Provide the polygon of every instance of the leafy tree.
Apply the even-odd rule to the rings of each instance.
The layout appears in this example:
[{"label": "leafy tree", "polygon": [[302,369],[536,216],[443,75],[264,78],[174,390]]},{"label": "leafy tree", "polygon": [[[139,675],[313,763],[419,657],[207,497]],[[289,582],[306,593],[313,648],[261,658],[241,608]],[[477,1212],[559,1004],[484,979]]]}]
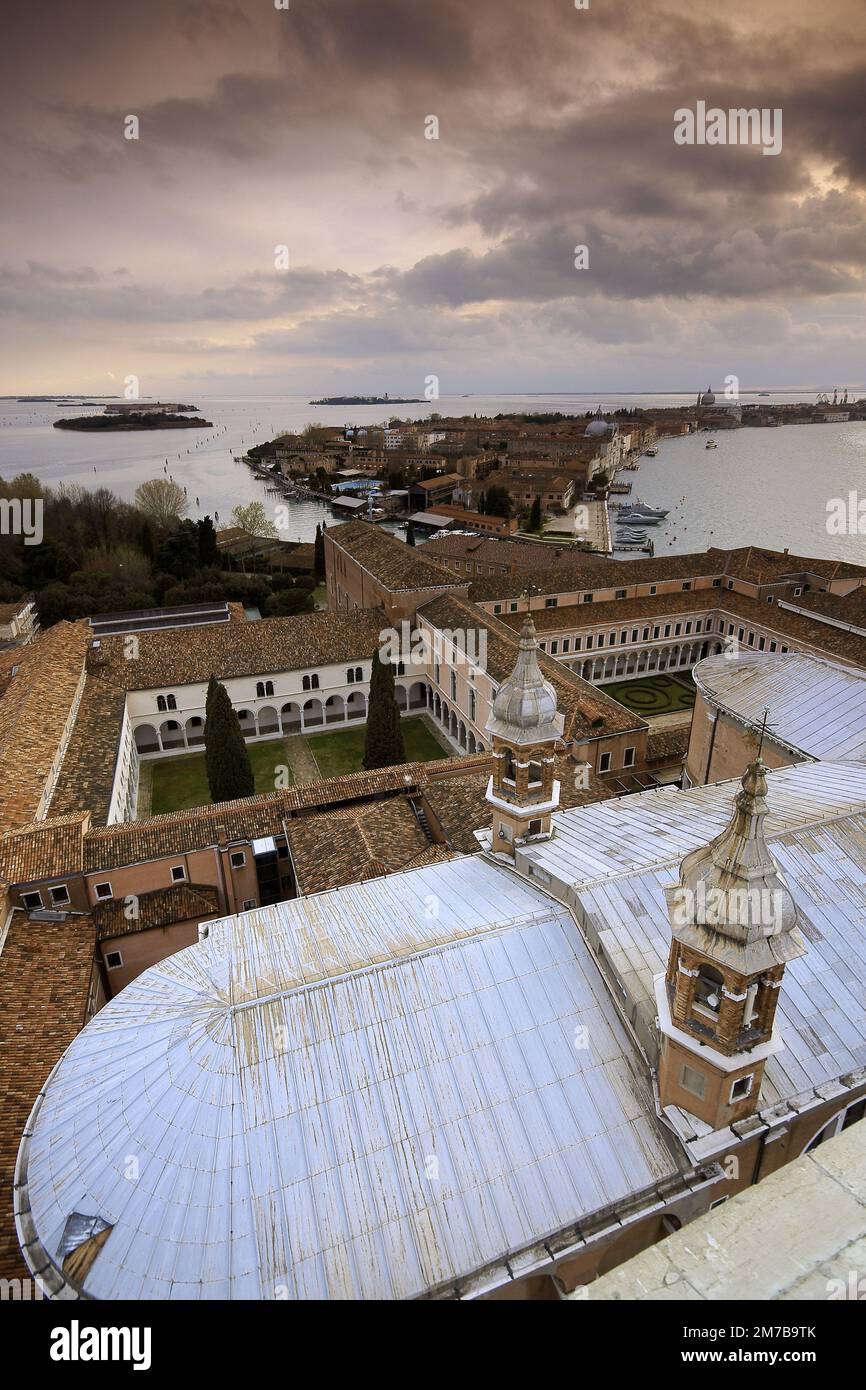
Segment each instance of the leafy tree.
[{"label": "leafy tree", "polygon": [[389,661],[382,661],[378,648],[373,657],[363,767],[368,770],[402,764],[406,759],[400,715],[395,698],[394,665]]},{"label": "leafy tree", "polygon": [[317,580],[320,584],[324,580],[326,571],[324,537],[322,525],[317,525],[316,529],[314,547],[314,573]]},{"label": "leafy tree", "polygon": [[486,492],[486,514],[507,519],[511,517],[513,508],[512,499],[507,489],[500,486],[493,486]]},{"label": "leafy tree", "polygon": [[314,610],[314,601],[311,589],[297,586],[274,594],[265,603],[265,615],[269,617],[278,617],[291,616],[304,612],[310,612]]},{"label": "leafy tree", "polygon": [[199,562],[202,567],[217,566],[219,562],[219,552],[217,544],[216,530],[209,514],[197,522],[198,538]]},{"label": "leafy tree", "polygon": [[268,519],[267,513],[264,505],[261,501],[253,501],[245,506],[239,504],[233,509],[231,519],[232,525],[243,531],[252,538],[276,538],[278,534],[277,529]]},{"label": "leafy tree", "polygon": [[135,505],[142,512],[159,527],[165,529],[177,522],[187,510],[187,501],[182,486],[166,478],[147,480],[137,488],[135,495]]},{"label": "leafy tree", "polygon": [[541,500],[540,496],[536,496],[532,504],[529,517],[528,529],[533,532],[538,533],[541,531],[542,523],[542,513]]},{"label": "leafy tree", "polygon": [[206,700],[205,736],[205,760],[211,799],[214,804],[253,795],[255,791],[255,780],[238,719],[226,689],[213,675],[209,682]]},{"label": "leafy tree", "polygon": [[181,579],[189,578],[197,572],[200,566],[199,553],[199,533],[197,524],[189,520],[184,520],[179,526],[168,534],[157,552],[156,560],[160,569]]}]

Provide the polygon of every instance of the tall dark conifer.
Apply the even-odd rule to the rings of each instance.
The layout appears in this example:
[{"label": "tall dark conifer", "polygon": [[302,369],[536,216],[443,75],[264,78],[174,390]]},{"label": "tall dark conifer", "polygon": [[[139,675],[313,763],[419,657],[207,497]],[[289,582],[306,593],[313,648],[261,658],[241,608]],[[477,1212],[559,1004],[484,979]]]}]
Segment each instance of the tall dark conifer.
[{"label": "tall dark conifer", "polygon": [[320,524],[316,528],[314,547],[314,571],[315,577],[318,583],[322,583],[325,577],[326,570],[325,559],[325,552],[323,528]]},{"label": "tall dark conifer", "polygon": [[395,698],[394,666],[390,661],[381,661],[378,649],[373,658],[363,767],[368,770],[398,765],[406,761],[400,713]]},{"label": "tall dark conifer", "polygon": [[415,529],[414,524],[410,519],[407,525],[406,544],[412,547],[416,547]]},{"label": "tall dark conifer", "polygon": [[255,793],[255,779],[239,722],[225,687],[213,675],[209,682],[206,701],[205,736],[206,768],[212,803],[217,803],[250,796]]}]

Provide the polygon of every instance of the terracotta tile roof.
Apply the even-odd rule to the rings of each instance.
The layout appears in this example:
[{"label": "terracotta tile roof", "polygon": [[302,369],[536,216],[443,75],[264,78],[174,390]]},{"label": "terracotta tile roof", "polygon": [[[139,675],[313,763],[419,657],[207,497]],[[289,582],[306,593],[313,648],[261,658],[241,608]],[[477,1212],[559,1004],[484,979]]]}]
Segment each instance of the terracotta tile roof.
[{"label": "terracotta tile roof", "polygon": [[77,810],[89,809],[94,824],[105,824],[108,816],[126,699],[125,692],[101,675],[88,674],[73,731],[61,768],[60,775],[50,803],[49,812],[52,817],[67,814]]},{"label": "terracotta tile roof", "polygon": [[432,491],[442,486],[455,485],[455,486],[463,481],[462,476],[454,473],[442,474],[430,479],[416,482],[411,486],[427,491]]},{"label": "terracotta tile roof", "polygon": [[126,917],[126,899],[116,899],[97,905],[91,913],[98,940],[102,941],[129,934],[167,926],[179,922],[211,916],[220,912],[220,900],[218,891],[214,886],[183,883],[138,895],[138,916],[131,920]]},{"label": "terracotta tile roof", "polygon": [[[717,592],[717,609],[719,613],[764,626],[786,638],[812,646],[823,653],[866,668],[866,638],[822,622],[817,613],[814,619],[781,607],[777,604],[769,605],[732,591]],[[800,600],[791,600],[798,605]]]},{"label": "terracotta tile roof", "polygon": [[38,817],[43,793],[55,762],[82,683],[89,630],[86,623],[61,622],[49,629],[34,642],[17,650],[19,670],[10,679],[0,702],[0,830],[25,824]]},{"label": "terracotta tile roof", "polygon": [[[496,539],[479,535],[473,536],[454,533],[432,538],[424,543],[423,549],[428,558],[447,557],[486,565],[503,567],[508,571],[517,568],[521,570],[555,566],[562,567],[566,565],[573,567],[577,561],[574,550],[505,539]],[[580,564],[589,563],[589,557],[580,557]]]},{"label": "terracotta tile roof", "polygon": [[413,591],[431,588],[465,588],[453,573],[423,555],[423,547],[411,547],[373,525],[358,521],[352,521],[340,526],[327,528],[326,538],[340,547],[386,587],[393,591]]},{"label": "terracotta tile roof", "polygon": [[[669,615],[695,612],[700,614],[718,607],[720,602],[719,589],[709,588],[682,592],[583,604],[561,604],[554,608],[532,609],[532,617],[539,635],[595,626],[615,625],[635,620],[659,619]],[[498,615],[501,621],[518,633],[525,619],[525,612]],[[764,610],[759,605],[755,612]],[[749,600],[755,606],[756,600]]]},{"label": "terracotta tile roof", "polygon": [[306,895],[389,873],[398,872],[429,849],[430,843],[407,799],[401,796],[359,807],[344,809],[294,820],[286,827],[300,894]]},{"label": "terracotta tile roof", "polygon": [[91,823],[88,811],[49,819],[0,836],[0,878],[9,885],[22,885],[51,878],[58,878],[81,872],[84,867],[84,839]]},{"label": "terracotta tile roof", "polygon": [[376,649],[384,620],[379,610],[358,610],[351,612],[320,612],[251,622],[239,621],[188,628],[139,633],[139,659],[127,660],[124,653],[124,636],[103,639],[103,651],[108,663],[103,669],[108,678],[125,690],[155,689],[204,682],[214,673],[221,679],[250,675],[263,675],[369,658]]},{"label": "terracotta tile roof", "polygon": [[33,602],[33,598],[27,598],[14,602],[0,604],[0,625],[5,625],[10,623],[19,615]]},{"label": "terracotta tile roof", "polygon": [[608,587],[620,588],[667,579],[693,579],[699,577],[721,577],[725,552],[712,550],[687,555],[648,557],[643,559],[616,561],[599,558],[578,560],[571,566],[566,565],[523,572],[517,575],[479,579],[470,585],[469,597],[477,602],[520,597],[529,582],[537,594],[547,595]]},{"label": "terracotta tile roof", "polygon": [[[61,922],[31,922],[24,912],[15,911],[0,956],[0,1066],[3,1078],[3,1103],[0,1107],[0,1278],[27,1277],[28,1271],[19,1250],[13,1217],[12,1183],[21,1135],[39,1091],[54,1065],[85,1023],[95,954],[95,930],[87,915],[70,916]],[[5,919],[4,905],[0,899],[0,927]]]},{"label": "terracotta tile roof", "polygon": [[[564,715],[564,739],[607,737],[615,733],[646,729],[646,723],[598,688],[594,687],[556,660],[539,651],[539,662],[546,678],[555,688],[559,713]],[[420,615],[438,629],[469,633],[486,631],[487,672],[498,685],[511,674],[517,658],[518,638],[506,624],[467,601],[448,595],[432,600],[418,609]]]},{"label": "terracotta tile roof", "polygon": [[792,597],[784,599],[795,606],[807,609],[822,617],[857,627],[866,628],[866,586],[861,586],[844,596],[825,592],[812,592],[806,593],[796,598]]},{"label": "terracotta tile roof", "polygon": [[[479,847],[473,832],[480,829],[489,829],[492,821],[492,809],[486,799],[486,792],[494,761],[489,754],[480,754],[477,762],[484,765],[455,777],[433,779],[424,786],[424,799],[438,822],[452,851],[465,854],[477,852]],[[587,786],[583,785],[585,778],[577,775],[581,766],[566,753],[557,758],[554,775],[560,782],[560,810],[612,798],[615,792],[601,779],[590,772]]]},{"label": "terracotta tile roof", "polygon": [[706,552],[618,561],[600,559],[591,564],[586,561],[577,561],[571,570],[568,566],[557,567],[555,574],[543,569],[510,577],[492,577],[475,581],[470,588],[470,598],[477,601],[505,598],[519,598],[528,581],[540,593],[551,594],[602,587],[626,588],[631,585],[670,579],[693,579],[699,577],[731,577],[757,584],[778,583],[785,579],[811,574],[827,579],[846,577],[866,577],[866,568],[841,562],[809,558],[751,547],[727,551],[711,547]]},{"label": "terracotta tile roof", "polygon": [[691,720],[680,724],[656,731],[651,731],[647,738],[647,747],[646,760],[648,764],[674,764],[684,758],[688,749],[691,727]]}]

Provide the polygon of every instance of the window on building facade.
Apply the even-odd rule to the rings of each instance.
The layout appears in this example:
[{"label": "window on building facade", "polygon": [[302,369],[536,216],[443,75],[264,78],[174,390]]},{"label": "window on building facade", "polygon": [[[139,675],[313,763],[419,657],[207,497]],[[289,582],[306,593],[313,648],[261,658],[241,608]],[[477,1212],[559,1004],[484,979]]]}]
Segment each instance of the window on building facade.
[{"label": "window on building facade", "polygon": [[551,642],[550,651],[551,655],[558,655],[558,640],[552,640]]},{"label": "window on building facade", "polygon": [[41,894],[37,891],[22,893],[22,902],[25,908],[29,910],[40,910],[43,906]]},{"label": "window on building facade", "polygon": [[600,757],[599,766],[599,771],[604,772],[609,771],[611,766],[611,760],[612,756],[610,752],[603,752]]},{"label": "window on building facade", "polygon": [[95,883],[94,890],[96,898],[100,900],[106,900],[113,898],[113,892],[111,883],[107,881]]},{"label": "window on building facade", "polygon": [[624,589],[619,589],[615,591],[615,599],[625,599],[627,595],[627,591]]},{"label": "window on building facade", "polygon": [[173,882],[178,882],[185,881],[186,877],[186,872],[184,866],[180,865],[171,867],[171,877]]},{"label": "window on building facade", "polygon": [[455,670],[450,672],[450,692],[452,701],[456,702],[457,698],[457,678]]},{"label": "window on building facade", "polygon": [[230,860],[232,868],[238,869],[244,867],[246,862],[245,852],[239,851],[231,853]]},{"label": "window on building facade", "polygon": [[160,712],[164,712],[168,710],[176,710],[177,706],[176,697],[172,694],[165,696],[161,695],[157,697],[157,707]]},{"label": "window on building facade", "polygon": [[319,674],[311,674],[309,675],[305,675],[302,680],[302,689],[305,691],[319,689]]},{"label": "window on building facade", "polygon": [[558,605],[558,601],[557,597],[549,597],[545,599],[545,608],[556,608]]},{"label": "window on building facade", "polygon": [[680,1084],[682,1088],[698,1098],[703,1098],[705,1094],[706,1080],[703,1074],[696,1069],[684,1064],[681,1069],[680,1076]]},{"label": "window on building facade", "polygon": [[52,903],[56,906],[62,906],[70,903],[70,896],[68,890],[65,885],[59,885],[50,889]]},{"label": "window on building facade", "polygon": [[582,602],[587,603],[593,603],[593,593],[585,593],[582,597]]},{"label": "window on building facade", "polygon": [[563,654],[567,654],[570,649],[570,639],[567,638],[562,640],[562,650]]},{"label": "window on building facade", "polygon": [[516,601],[510,603],[509,607],[509,611],[513,613],[518,611],[518,604]]},{"label": "window on building facade", "polygon": [[754,1078],[754,1074],[749,1074],[734,1081],[731,1087],[729,1101],[730,1105],[749,1096],[752,1089]]},{"label": "window on building facade", "polygon": [[630,767],[634,765],[635,757],[635,747],[630,747],[625,749],[624,753],[623,764],[624,767]]},{"label": "window on building facade", "polygon": [[122,955],[120,951],[114,950],[106,953],[105,960],[107,969],[116,969],[122,967],[123,963]]},{"label": "window on building facade", "polygon": [[712,967],[707,965],[701,965],[696,983],[693,998],[694,1006],[700,1011],[706,1011],[718,1016],[722,998],[723,976]]},{"label": "window on building facade", "polygon": [[469,694],[469,716],[473,723],[476,719],[477,703],[476,693],[474,689],[470,689]]}]

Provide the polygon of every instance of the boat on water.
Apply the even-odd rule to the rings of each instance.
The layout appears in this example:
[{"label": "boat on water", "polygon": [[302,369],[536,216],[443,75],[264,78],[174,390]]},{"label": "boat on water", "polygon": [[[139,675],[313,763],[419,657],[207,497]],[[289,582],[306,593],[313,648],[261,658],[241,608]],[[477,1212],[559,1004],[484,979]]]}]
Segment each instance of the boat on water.
[{"label": "boat on water", "polygon": [[658,448],[653,446],[649,448],[644,451],[645,456],[650,457],[656,457],[658,454]]},{"label": "boat on water", "polygon": [[718,447],[716,442],[711,439],[706,441],[705,448],[708,449],[715,449]]},{"label": "boat on water", "polygon": [[648,521],[654,518],[662,520],[668,516],[668,509],[653,508],[639,500],[632,504],[626,504],[620,511],[619,520],[625,520],[623,512],[627,512],[632,517],[638,519],[644,519]]},{"label": "boat on water", "polygon": [[636,508],[620,511],[617,520],[617,525],[642,527],[660,525],[667,517],[667,511],[653,511],[652,509],[642,510]]}]

